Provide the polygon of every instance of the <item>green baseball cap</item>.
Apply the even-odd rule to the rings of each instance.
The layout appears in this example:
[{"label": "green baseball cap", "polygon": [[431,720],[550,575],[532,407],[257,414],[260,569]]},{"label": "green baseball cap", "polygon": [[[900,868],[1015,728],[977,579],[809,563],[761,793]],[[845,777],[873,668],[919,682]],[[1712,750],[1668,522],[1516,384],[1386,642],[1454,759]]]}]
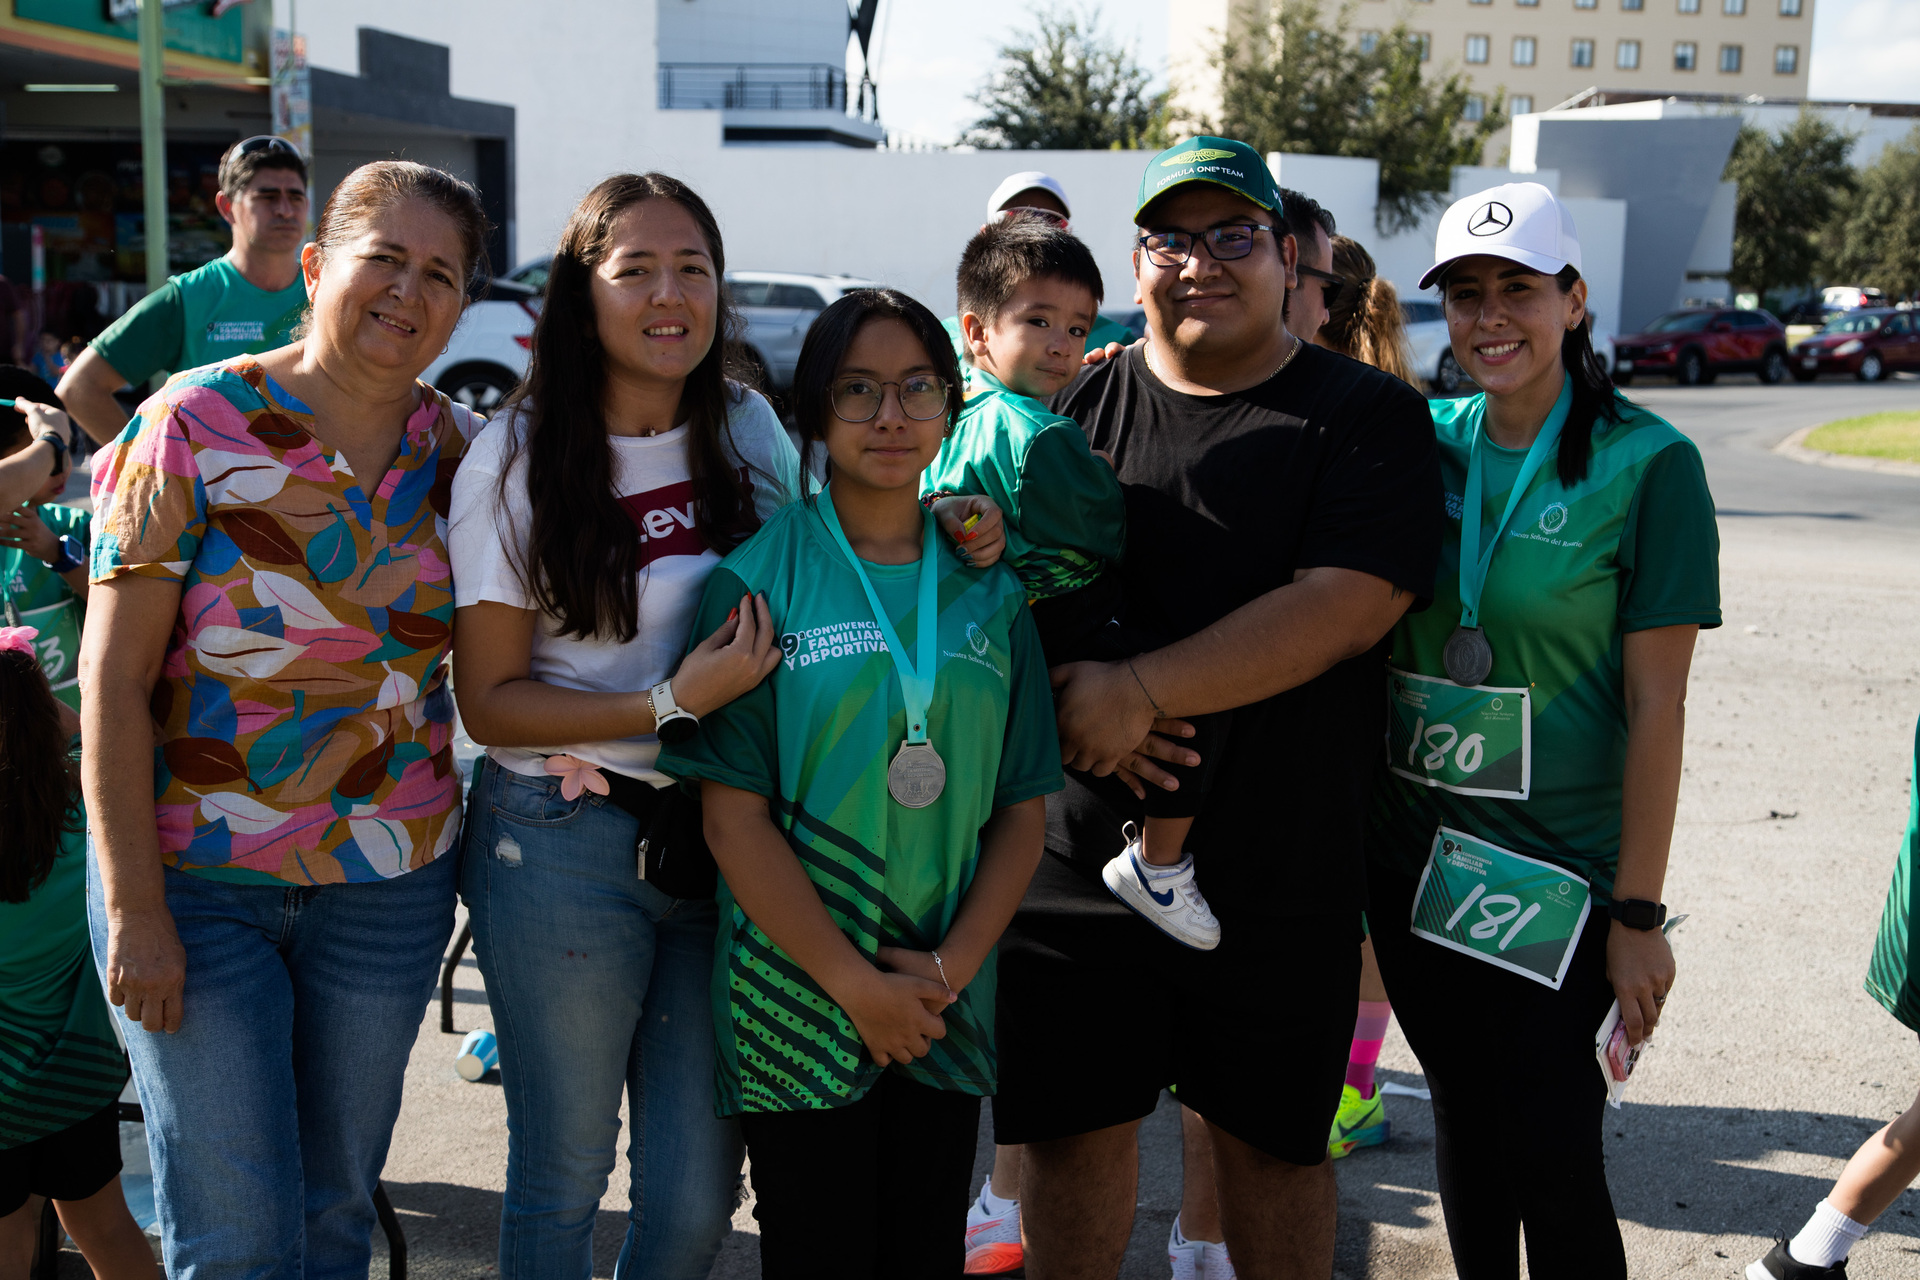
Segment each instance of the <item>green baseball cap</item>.
[{"label": "green baseball cap", "polygon": [[1142,176],[1135,213],[1135,220],[1148,204],[1176,186],[1190,181],[1205,181],[1224,186],[1269,211],[1280,212],[1282,200],[1277,184],[1262,157],[1246,142],[1213,136],[1190,136],[1152,158]]}]

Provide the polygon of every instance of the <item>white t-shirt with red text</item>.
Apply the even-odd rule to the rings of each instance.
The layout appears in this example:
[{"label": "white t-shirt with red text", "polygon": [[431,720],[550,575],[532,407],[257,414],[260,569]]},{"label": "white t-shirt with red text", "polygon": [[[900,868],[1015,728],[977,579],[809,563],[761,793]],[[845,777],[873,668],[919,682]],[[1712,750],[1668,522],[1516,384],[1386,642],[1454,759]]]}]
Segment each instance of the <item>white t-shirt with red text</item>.
[{"label": "white t-shirt with red text", "polygon": [[[632,642],[559,636],[554,618],[543,613],[536,619],[529,678],[560,687],[608,693],[641,692],[671,675],[680,663],[707,577],[722,558],[695,528],[692,483],[686,455],[687,425],[650,437],[609,436],[616,460],[615,493],[639,530],[638,631]],[[469,445],[454,482],[448,539],[457,609],[489,600],[525,610],[540,607],[522,577],[531,529],[524,456],[516,460],[503,503],[500,479],[510,433],[521,430],[518,416],[490,422]],[[763,521],[799,493],[799,461],[795,448],[769,403],[756,392],[742,390],[728,417],[729,450],[751,485],[756,513]],[[498,764],[521,774],[544,775],[544,756],[563,752],[663,788],[673,781],[653,768],[660,744],[654,735],[626,739],[525,748],[490,747],[487,752]]]}]

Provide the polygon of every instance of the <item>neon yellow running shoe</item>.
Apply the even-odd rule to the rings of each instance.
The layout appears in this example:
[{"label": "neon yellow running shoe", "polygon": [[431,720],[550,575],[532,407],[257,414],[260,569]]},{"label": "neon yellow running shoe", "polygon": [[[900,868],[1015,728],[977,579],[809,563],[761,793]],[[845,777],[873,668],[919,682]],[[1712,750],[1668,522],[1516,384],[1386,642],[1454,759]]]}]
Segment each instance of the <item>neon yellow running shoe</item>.
[{"label": "neon yellow running shoe", "polygon": [[1386,1142],[1391,1132],[1381,1093],[1376,1085],[1373,1097],[1364,1100],[1353,1085],[1344,1085],[1340,1104],[1331,1128],[1328,1147],[1329,1156],[1338,1159],[1350,1154],[1357,1147],[1380,1145]]}]

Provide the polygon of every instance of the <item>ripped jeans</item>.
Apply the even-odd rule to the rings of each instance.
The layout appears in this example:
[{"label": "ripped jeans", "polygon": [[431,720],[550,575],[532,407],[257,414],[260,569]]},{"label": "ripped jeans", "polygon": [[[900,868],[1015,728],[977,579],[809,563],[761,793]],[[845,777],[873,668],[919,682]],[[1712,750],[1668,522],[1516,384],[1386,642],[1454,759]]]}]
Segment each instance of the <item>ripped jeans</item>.
[{"label": "ripped jeans", "polygon": [[714,1116],[714,1044],[709,997],[717,916],[713,901],[674,899],[636,876],[636,819],[592,792],[565,801],[556,779],[517,775],[488,759],[474,780],[463,835],[462,890],[500,1046],[500,1076],[508,1112],[509,1152],[499,1251],[501,1280],[590,1280],[595,1219],[617,1157],[622,1089],[629,1100],[631,1190],[626,1239],[615,1267],[616,1280],[704,1278],[729,1227],[743,1163],[738,1125]]}]

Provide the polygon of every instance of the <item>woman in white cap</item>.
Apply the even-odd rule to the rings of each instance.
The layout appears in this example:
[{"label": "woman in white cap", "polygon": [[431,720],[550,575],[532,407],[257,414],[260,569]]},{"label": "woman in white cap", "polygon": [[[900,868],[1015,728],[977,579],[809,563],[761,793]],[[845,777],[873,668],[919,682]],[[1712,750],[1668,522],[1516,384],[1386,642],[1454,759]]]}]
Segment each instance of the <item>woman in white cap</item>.
[{"label": "woman in white cap", "polygon": [[1518,182],[1470,196],[1445,212],[1424,287],[1439,283],[1455,358],[1483,393],[1432,404],[1449,512],[1433,607],[1404,617],[1391,634],[1389,772],[1376,789],[1367,836],[1375,949],[1399,1019],[1433,1089],[1439,1190],[1461,1280],[1517,1276],[1523,1226],[1531,1275],[1624,1278],[1625,1258],[1604,1170],[1601,1123],[1607,1091],[1594,1040],[1616,999],[1625,1041],[1636,1046],[1653,1030],[1676,973],[1660,902],[1682,768],[1684,694],[1697,630],[1719,625],[1716,524],[1698,449],[1667,422],[1620,396],[1592,348],[1576,231],[1569,211],[1542,185]]}]

